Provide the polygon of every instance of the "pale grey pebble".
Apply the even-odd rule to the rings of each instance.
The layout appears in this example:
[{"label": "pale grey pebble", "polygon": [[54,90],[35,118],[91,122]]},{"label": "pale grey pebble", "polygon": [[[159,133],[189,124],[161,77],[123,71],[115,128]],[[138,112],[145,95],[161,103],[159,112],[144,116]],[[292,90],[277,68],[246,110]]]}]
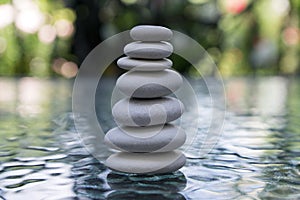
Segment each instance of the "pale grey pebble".
[{"label": "pale grey pebble", "polygon": [[107,167],[116,171],[127,173],[144,174],[153,174],[168,173],[173,172],[179,169],[184,165],[186,161],[186,157],[180,151],[176,150],[174,151],[165,152],[145,153],[136,153],[122,152],[116,153],[112,155],[106,160],[105,164]]},{"label": "pale grey pebble", "polygon": [[146,25],[141,25],[139,26],[135,26],[135,27],[131,29],[130,34],[131,38],[138,41],[145,41],[149,42],[158,41],[167,41],[171,40],[173,34],[171,30],[165,27],[160,26]]},{"label": "pale grey pebble", "polygon": [[186,135],[183,129],[171,124],[164,125],[160,125],[143,127],[116,127],[112,129],[105,135],[104,142],[110,147],[114,149],[126,152],[162,152],[171,151],[176,149],[183,145],[186,139]]},{"label": "pale grey pebble", "polygon": [[181,75],[177,72],[173,70],[169,69],[164,69],[166,70],[152,72],[136,71],[129,71],[120,76],[117,81],[116,86],[122,93],[130,97],[141,98],[153,98],[165,96],[171,94],[180,88],[183,82]]},{"label": "pale grey pebble", "polygon": [[132,58],[147,59],[162,59],[167,57],[171,55],[173,51],[173,47],[170,43],[166,42],[143,42],[137,41],[139,42],[134,42],[127,44],[124,48],[124,53],[128,56]]},{"label": "pale grey pebble", "polygon": [[151,60],[139,59],[135,59],[128,57],[122,57],[117,61],[117,65],[121,68],[127,70],[146,71],[158,71],[166,69],[171,68],[173,64],[172,61],[166,58],[157,60]]},{"label": "pale grey pebble", "polygon": [[183,103],[179,100],[175,98],[171,97],[162,97],[160,98],[150,99],[146,99],[126,98],[119,101],[113,106],[112,111],[113,116],[115,121],[118,125],[131,126],[148,126],[153,125],[164,124],[173,121],[177,119],[182,115],[184,111],[184,107]]}]

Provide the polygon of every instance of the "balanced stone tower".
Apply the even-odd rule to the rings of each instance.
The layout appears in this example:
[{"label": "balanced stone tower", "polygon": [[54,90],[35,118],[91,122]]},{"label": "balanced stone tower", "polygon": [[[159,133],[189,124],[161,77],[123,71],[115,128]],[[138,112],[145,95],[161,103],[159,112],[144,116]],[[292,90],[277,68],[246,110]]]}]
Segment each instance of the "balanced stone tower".
[{"label": "balanced stone tower", "polygon": [[105,137],[105,143],[110,147],[121,152],[113,154],[106,160],[106,166],[113,170],[126,173],[149,174],[165,173],[176,171],[184,165],[186,160],[185,156],[177,149],[185,143],[186,135],[183,129],[170,123],[180,117],[184,111],[184,107],[181,101],[176,98],[168,96],[178,89],[179,89],[183,81],[181,75],[174,70],[170,69],[173,65],[172,61],[166,58],[172,54],[173,50],[173,46],[168,42],[172,37],[172,31],[164,27],[156,26],[143,25],[134,27],[130,32],[130,36],[135,42],[125,45],[124,52],[127,57],[120,58],[117,63],[119,67],[129,71],[120,76],[117,81],[116,86],[127,98],[122,99],[113,106],[112,111],[114,119],[118,126],[108,131]]}]

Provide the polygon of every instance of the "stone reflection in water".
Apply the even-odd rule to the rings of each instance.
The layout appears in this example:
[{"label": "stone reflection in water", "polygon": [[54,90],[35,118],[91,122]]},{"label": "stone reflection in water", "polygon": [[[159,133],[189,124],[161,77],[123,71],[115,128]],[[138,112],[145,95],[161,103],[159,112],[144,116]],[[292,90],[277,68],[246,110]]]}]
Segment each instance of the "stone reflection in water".
[{"label": "stone reflection in water", "polygon": [[184,190],[187,181],[184,174],[179,171],[173,173],[154,175],[144,175],[130,174],[126,174],[115,172],[110,172],[107,177],[107,181],[109,185],[113,191],[108,195],[107,199],[113,200],[122,199],[169,199],[175,199],[182,200],[186,198],[178,192]]}]

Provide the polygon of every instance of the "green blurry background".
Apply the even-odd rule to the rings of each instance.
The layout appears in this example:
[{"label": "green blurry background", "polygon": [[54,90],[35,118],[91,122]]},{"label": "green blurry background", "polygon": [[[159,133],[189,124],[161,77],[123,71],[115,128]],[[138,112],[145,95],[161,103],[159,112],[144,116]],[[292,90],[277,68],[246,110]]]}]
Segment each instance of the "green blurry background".
[{"label": "green blurry background", "polygon": [[[300,70],[299,58],[300,44],[299,16],[300,12],[300,0],[158,0],[28,0],[0,0],[0,76],[30,76],[45,77],[62,76],[68,78],[75,77],[80,64],[88,53],[100,42],[117,33],[129,29],[138,24],[151,24],[162,25],[184,33],[198,41],[208,52],[214,60],[224,76],[236,76],[253,74],[264,75],[280,75],[299,74]],[[172,58],[174,62],[174,66],[178,71],[192,75],[197,75],[192,67],[182,59],[175,55]],[[197,66],[204,75],[213,75],[211,68],[203,61]],[[107,74],[118,74],[117,67],[107,70]]]}]

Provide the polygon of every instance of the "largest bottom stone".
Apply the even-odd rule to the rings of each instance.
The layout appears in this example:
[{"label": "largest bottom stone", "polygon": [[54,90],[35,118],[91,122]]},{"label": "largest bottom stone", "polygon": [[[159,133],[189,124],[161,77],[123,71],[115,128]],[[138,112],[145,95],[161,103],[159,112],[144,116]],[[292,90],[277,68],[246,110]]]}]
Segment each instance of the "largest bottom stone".
[{"label": "largest bottom stone", "polygon": [[186,160],[185,156],[179,151],[175,150],[175,151],[166,152],[148,153],[134,153],[122,152],[111,155],[106,161],[106,166],[111,169],[118,171],[127,173],[146,174],[150,174],[167,173],[175,171],[181,168],[185,164]]}]

